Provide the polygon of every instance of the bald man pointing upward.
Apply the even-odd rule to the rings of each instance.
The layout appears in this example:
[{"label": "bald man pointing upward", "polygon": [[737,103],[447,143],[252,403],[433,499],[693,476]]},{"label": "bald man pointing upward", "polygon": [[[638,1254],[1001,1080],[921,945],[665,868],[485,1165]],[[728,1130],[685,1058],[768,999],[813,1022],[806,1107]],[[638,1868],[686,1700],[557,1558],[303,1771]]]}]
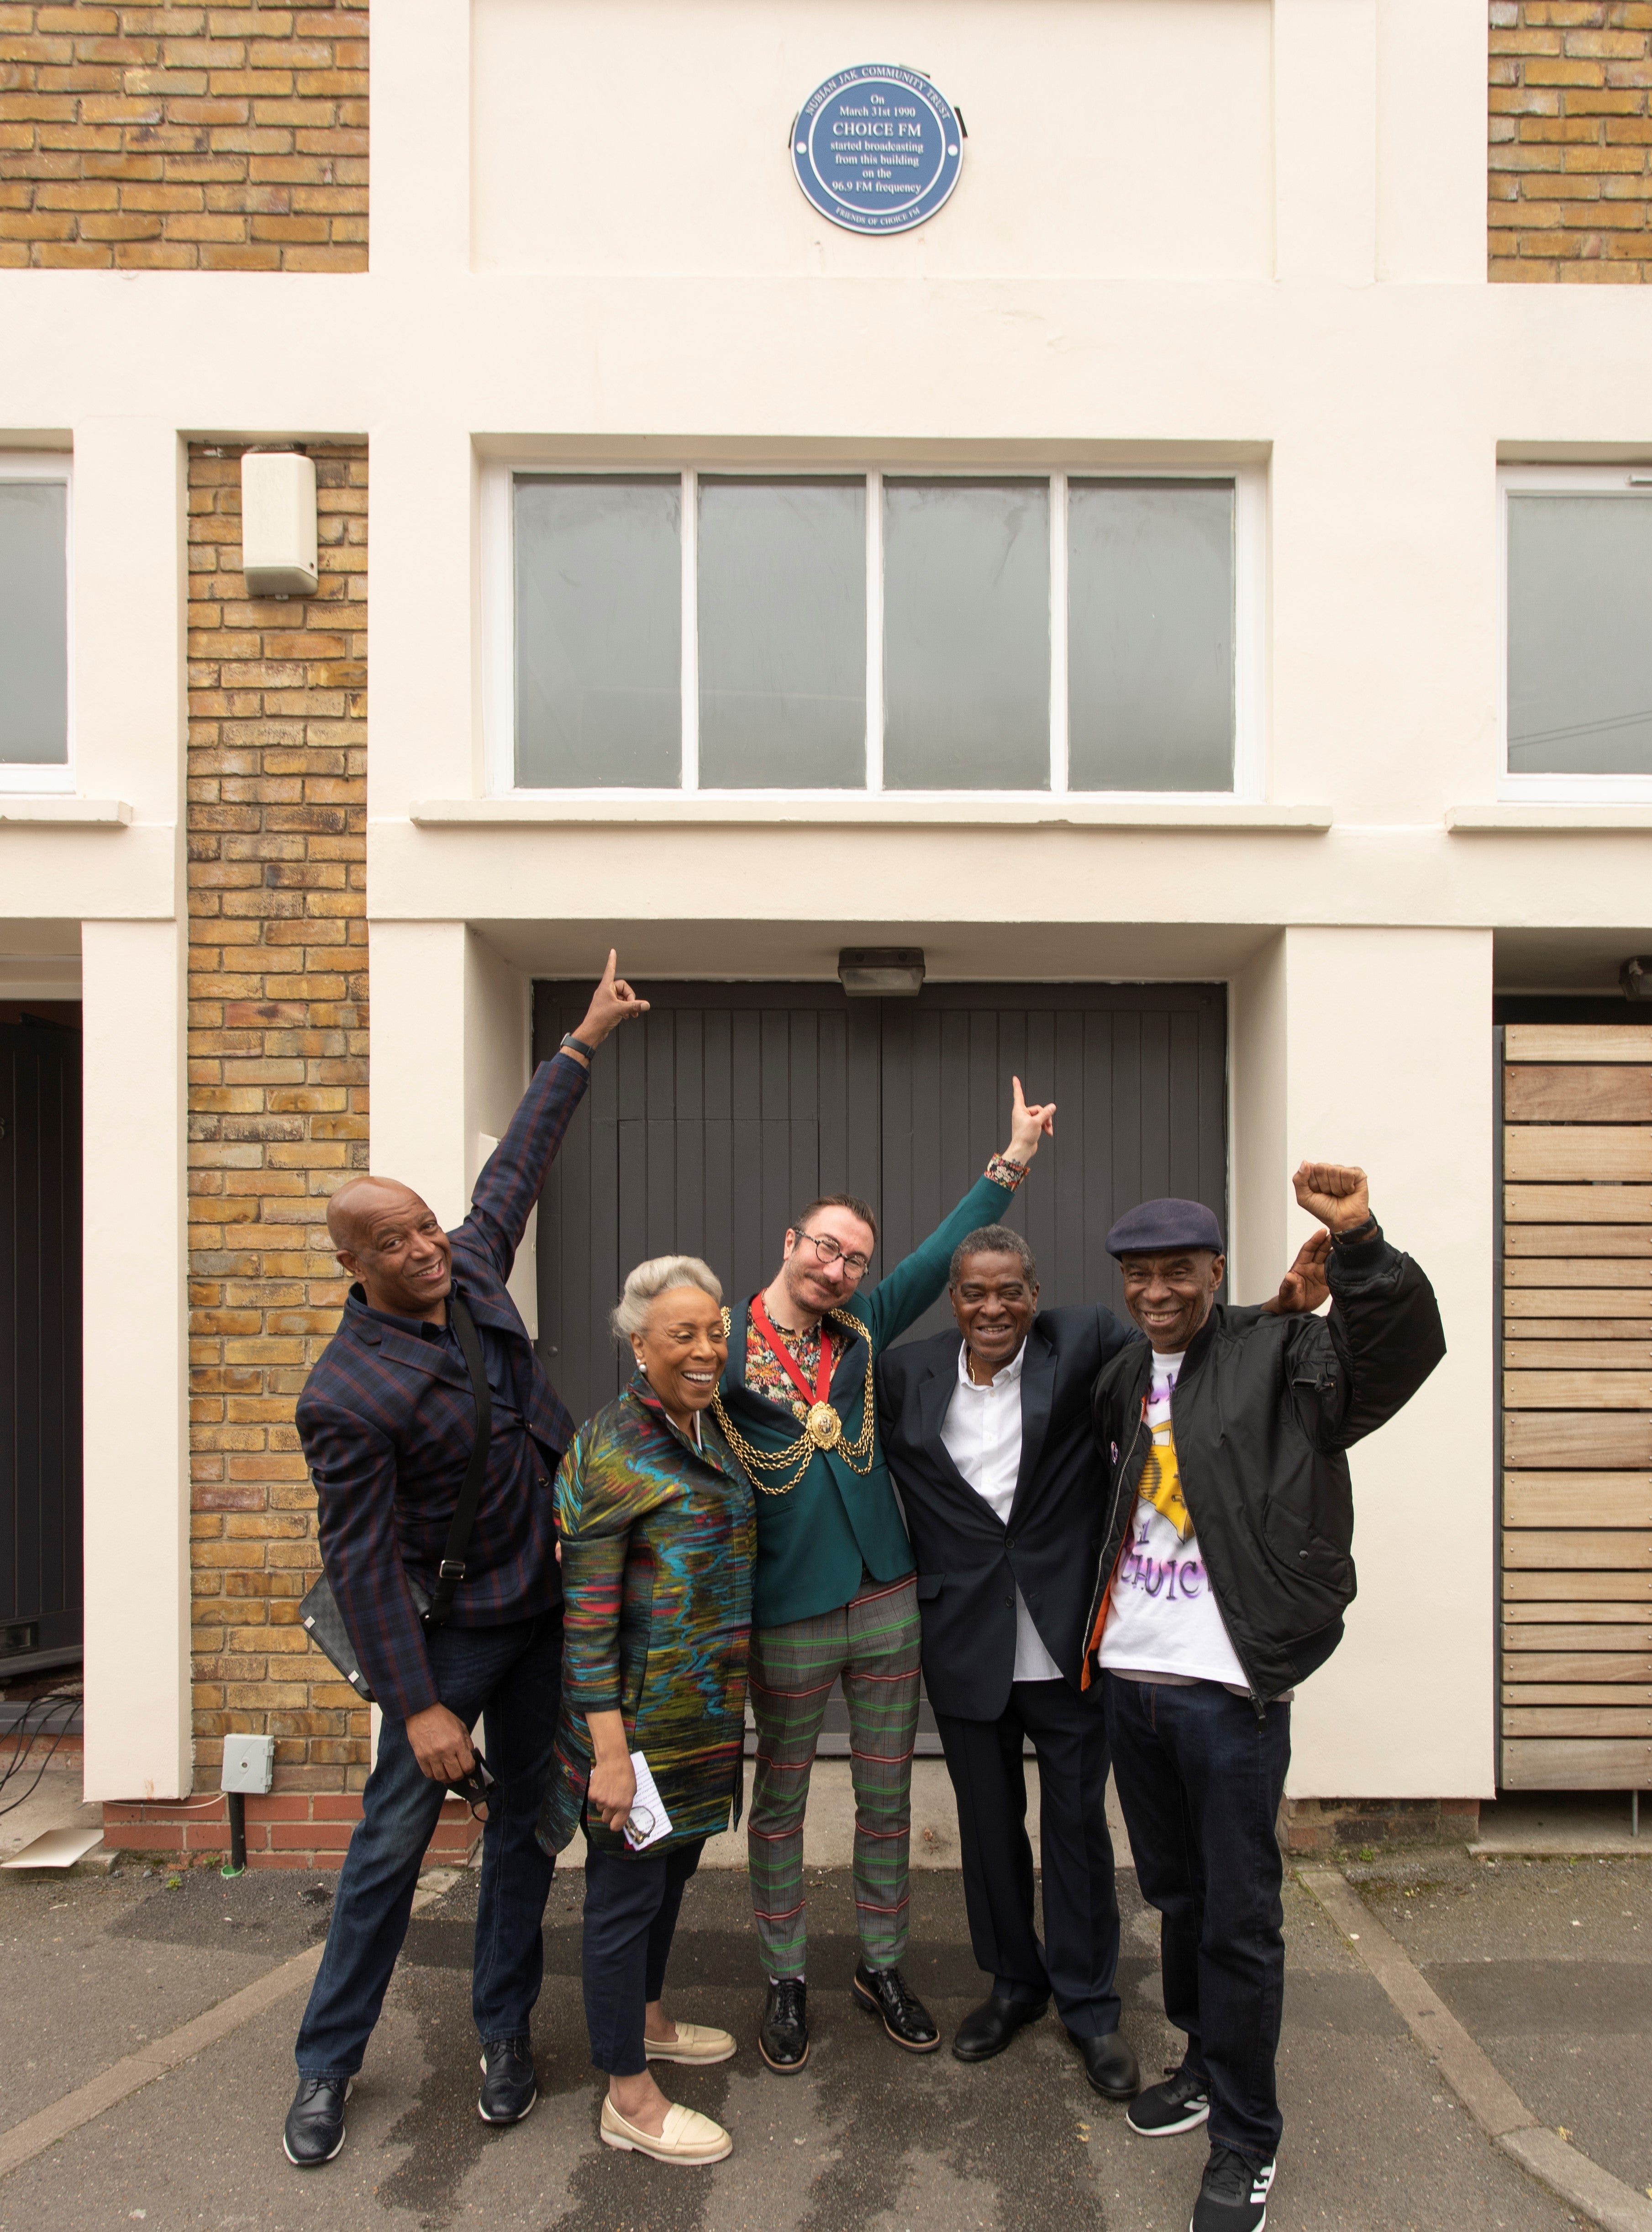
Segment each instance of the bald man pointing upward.
[{"label": "bald man pointing upward", "polygon": [[[612,951],[583,1023],[536,1072],[500,1145],[476,1182],[470,1215],[450,1234],[411,1187],[378,1176],[351,1178],[332,1196],[327,1221],[340,1264],[353,1281],[340,1327],[316,1364],[297,1407],[297,1427],[315,1489],[322,1563],[362,1671],[384,1714],[378,1755],[339,1880],[325,1951],[296,2043],[299,2083],[283,2131],[287,2158],[305,2169],[331,2160],[345,2142],[344,2108],[405,1932],[418,1872],[450,1784],[472,1771],[470,1730],[485,1710],[489,1790],[475,1944],[472,2005],[483,2047],[479,2114],[493,2125],[520,2121],[537,2098],[528,2028],[542,1975],[541,1918],[553,1868],[534,1838],[558,1712],[562,1626],[551,1485],[573,1423],[547,1379],[506,1287],[519,1243],[604,1038],[647,1008],[616,974]],[[487,1457],[473,1526],[446,1619],[424,1622],[481,1421],[461,1336],[473,1327],[488,1386]]]}]

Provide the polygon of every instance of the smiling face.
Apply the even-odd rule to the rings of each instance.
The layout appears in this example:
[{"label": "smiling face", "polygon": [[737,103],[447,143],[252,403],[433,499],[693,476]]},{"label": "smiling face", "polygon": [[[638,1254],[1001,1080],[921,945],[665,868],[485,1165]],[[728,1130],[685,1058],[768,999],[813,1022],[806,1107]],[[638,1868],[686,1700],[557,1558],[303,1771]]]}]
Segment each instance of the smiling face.
[{"label": "smiling face", "polygon": [[[784,1288],[794,1314],[787,1319],[787,1324],[809,1323],[844,1303],[857,1289],[875,1248],[876,1234],[862,1219],[840,1206],[821,1206],[809,1213],[804,1231],[788,1230],[779,1281]],[[834,1260],[823,1260],[816,1238],[835,1244]]]},{"label": "smiling face", "polygon": [[426,1204],[409,1188],[393,1181],[363,1177],[341,1188],[328,1206],[328,1223],[341,1268],[362,1285],[369,1307],[389,1313],[438,1323],[444,1322],[446,1298],[451,1288],[451,1246],[447,1236]]},{"label": "smiling face", "polygon": [[949,1299],[974,1367],[972,1377],[982,1384],[1013,1360],[1024,1342],[1036,1309],[1038,1292],[1019,1257],[1014,1254],[984,1251],[964,1257],[956,1282],[949,1288]]},{"label": "smiling face", "polygon": [[1162,1355],[1183,1352],[1208,1315],[1223,1276],[1226,1258],[1212,1250],[1201,1249],[1125,1255],[1121,1260],[1124,1299],[1129,1314]]},{"label": "smiling face", "polygon": [[697,1286],[669,1288],[653,1299],[643,1332],[631,1335],[634,1355],[654,1392],[675,1424],[686,1427],[692,1413],[705,1410],[711,1401],[727,1359],[727,1338],[723,1332],[721,1305]]}]

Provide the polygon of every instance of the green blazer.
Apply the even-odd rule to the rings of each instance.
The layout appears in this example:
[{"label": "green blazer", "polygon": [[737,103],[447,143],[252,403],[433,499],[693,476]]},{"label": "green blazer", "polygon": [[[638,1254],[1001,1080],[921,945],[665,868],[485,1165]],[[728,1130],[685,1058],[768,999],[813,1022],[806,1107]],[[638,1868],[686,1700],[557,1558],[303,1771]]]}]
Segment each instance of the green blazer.
[{"label": "green blazer", "polygon": [[[833,1452],[817,1451],[795,1486],[781,1496],[759,1492],[753,1627],[770,1628],[833,1611],[847,1604],[860,1589],[863,1568],[878,1580],[895,1580],[914,1569],[910,1547],[879,1442],[875,1438],[871,1471],[860,1475]],[[1014,1192],[983,1176],[933,1233],[869,1292],[856,1294],[844,1307],[866,1329],[875,1353],[881,1353],[919,1318],[945,1288],[952,1250],[970,1231],[1000,1220]],[[778,1451],[796,1442],[800,1430],[794,1415],[746,1385],[746,1309],[737,1312],[721,1394],[735,1428],[760,1450]],[[834,1362],[829,1394],[842,1420],[844,1439],[852,1444],[861,1429],[867,1364],[866,1339],[855,1339]],[[835,1351],[841,1327],[828,1320]]]}]

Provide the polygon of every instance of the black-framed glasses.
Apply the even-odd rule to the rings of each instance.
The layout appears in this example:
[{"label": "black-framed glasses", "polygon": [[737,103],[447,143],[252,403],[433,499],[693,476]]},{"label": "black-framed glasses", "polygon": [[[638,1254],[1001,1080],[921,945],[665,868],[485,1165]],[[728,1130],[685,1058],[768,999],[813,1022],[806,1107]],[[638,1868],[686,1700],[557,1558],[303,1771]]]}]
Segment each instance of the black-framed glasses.
[{"label": "black-framed glasses", "polygon": [[812,1243],[820,1262],[829,1264],[840,1260],[850,1275],[857,1280],[864,1275],[870,1266],[871,1256],[857,1252],[847,1252],[830,1235],[819,1235],[805,1230],[799,1233],[799,1239],[807,1239]]}]

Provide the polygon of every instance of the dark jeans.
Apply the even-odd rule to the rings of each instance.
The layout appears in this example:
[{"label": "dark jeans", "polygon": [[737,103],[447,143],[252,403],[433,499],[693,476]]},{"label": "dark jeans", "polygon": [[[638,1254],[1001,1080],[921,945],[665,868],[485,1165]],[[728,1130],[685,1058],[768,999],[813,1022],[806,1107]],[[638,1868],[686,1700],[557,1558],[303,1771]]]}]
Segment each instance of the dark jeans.
[{"label": "dark jeans", "polygon": [[[562,1617],[560,1608],[531,1619],[486,1629],[440,1628],[429,1634],[428,1649],[440,1699],[470,1729],[485,1711],[486,1761],[498,1784],[489,1794],[475,1937],[472,2009],[482,2040],[527,2037],[542,1976],[542,1917],[554,1865],[534,1836],[551,1759],[560,1684]],[[376,1764],[365,1788],[362,1814],[340,1870],[324,1954],[299,2033],[295,2056],[301,2074],[338,2078],[358,2072],[405,1937],[420,1864],[441,1813],[445,1788],[420,1773],[401,1720],[384,1717]]]},{"label": "dark jeans", "polygon": [[704,1839],[664,1853],[619,1852],[587,1846],[582,1958],[584,1998],[593,2065],[604,2073],[626,2077],[645,2071],[645,2008],[660,1997],[684,1887],[699,1865]]},{"label": "dark jeans", "polygon": [[1274,2157],[1281,2133],[1274,2066],[1281,2020],[1285,1963],[1280,1892],[1283,1869],[1275,1825],[1290,1755],[1290,1706],[1273,1703],[1259,1723],[1253,1703],[1210,1682],[1187,1686],[1134,1684],[1107,1672],[1103,1680],[1114,1771],[1143,1897],[1160,1912],[1163,2001],[1169,2021],[1189,2035],[1183,2066],[1208,2083],[1210,2139],[1259,2163]]},{"label": "dark jeans", "polygon": [[[1079,1696],[1059,1679],[1014,1684],[1006,1711],[994,1723],[936,1716],[958,1807],[964,1890],[975,1957],[994,1979],[994,1994],[1016,2002],[1043,2005],[1053,1995],[1061,2020],[1075,2036],[1105,2036],[1118,2028],[1121,2004],[1115,1987],[1120,1936],[1113,1855],[1104,1805],[1109,1754],[1103,1702],[1093,1691]],[[1044,1943],[1034,1927],[1034,1867],[1025,1821],[1027,1799],[1023,1737],[1032,1738],[1039,1759]]]}]

